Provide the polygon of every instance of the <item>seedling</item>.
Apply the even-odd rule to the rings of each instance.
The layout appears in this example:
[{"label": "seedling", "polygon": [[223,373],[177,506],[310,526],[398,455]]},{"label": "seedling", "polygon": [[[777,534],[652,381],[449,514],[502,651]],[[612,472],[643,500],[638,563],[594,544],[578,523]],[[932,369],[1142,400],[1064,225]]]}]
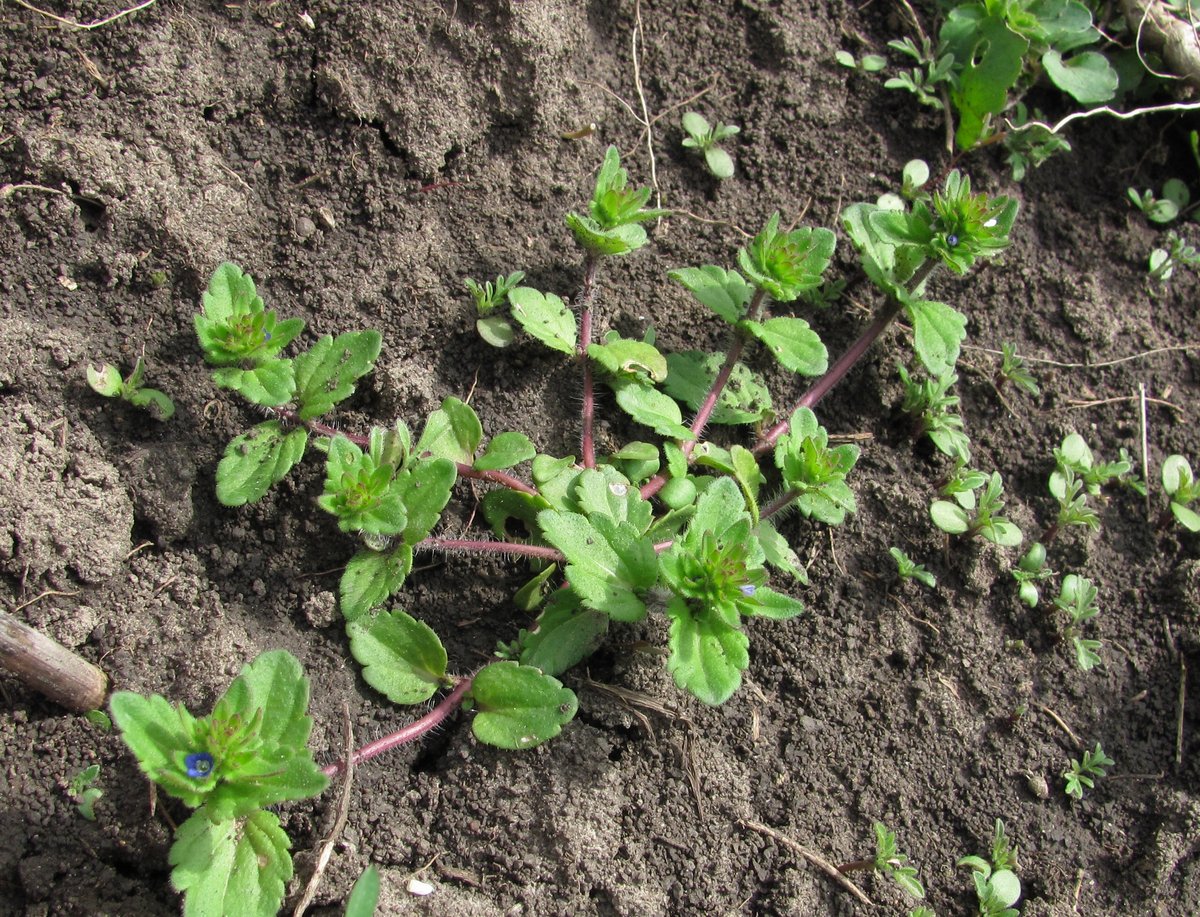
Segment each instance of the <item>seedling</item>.
[{"label": "seedling", "polygon": [[1169,508],[1176,520],[1190,532],[1200,532],[1200,515],[1189,506],[1200,497],[1200,486],[1194,478],[1190,464],[1183,455],[1174,454],[1167,457],[1161,468],[1161,477],[1163,488],[1170,499]]},{"label": "seedling", "polygon": [[172,885],[185,896],[185,913],[276,915],[293,870],[289,839],[270,805],[317,796],[329,782],[315,764],[306,743],[313,723],[306,713],[310,688],[297,660],[283,650],[265,652],[243,669],[207,716],[195,717],[183,705],[172,705],[159,695],[147,697],[126,691],[115,692],[109,706],[123,739],[137,758],[140,769],[164,791],[196,811],[178,828],[170,854]]},{"label": "seedling", "polygon": [[93,764],[77,773],[68,784],[67,793],[74,801],[80,815],[87,820],[95,821],[95,805],[104,796],[103,791],[96,786],[100,773],[100,764]]},{"label": "seedling", "polygon": [[921,583],[931,589],[936,587],[936,577],[922,565],[909,558],[900,548],[890,547],[889,552],[896,562],[898,575],[901,580],[914,580]]},{"label": "seedling", "polygon": [[175,404],[164,392],[142,386],[145,370],[144,357],[139,356],[129,376],[123,379],[116,367],[110,364],[101,364],[99,368],[88,365],[86,372],[89,386],[97,393],[105,397],[122,399],[138,407],[151,411],[159,420],[166,420],[172,417],[175,411]]},{"label": "seedling", "polygon": [[1070,144],[1061,134],[1052,132],[1041,125],[1045,120],[1044,114],[1035,108],[1032,120],[1039,123],[1032,125],[1027,106],[1018,102],[1010,119],[1013,128],[1004,134],[1004,146],[1008,154],[1006,160],[1010,167],[1013,180],[1020,183],[1030,170],[1038,167],[1055,154],[1072,150]]},{"label": "seedling", "polygon": [[1020,544],[1023,537],[1019,528],[1009,520],[999,515],[1004,505],[1002,480],[998,472],[992,472],[981,493],[977,494],[977,505],[973,508],[963,505],[964,500],[958,499],[954,502],[942,500],[935,501],[930,508],[931,517],[937,527],[948,534],[978,535],[1000,546],[1014,547]]},{"label": "seedling", "polygon": [[740,127],[718,123],[715,127],[710,125],[708,121],[698,113],[689,111],[682,116],[682,126],[687,135],[683,141],[683,147],[697,150],[703,154],[707,168],[714,177],[723,180],[733,176],[735,170],[733,158],[719,145],[725,140],[740,133]]},{"label": "seedling", "polygon": [[908,856],[898,850],[896,835],[880,822],[875,822],[873,828],[876,839],[876,851],[873,858],[855,861],[841,865],[838,869],[843,875],[857,871],[874,870],[892,879],[905,893],[919,900],[925,897],[924,887],[917,877],[917,869],[907,864]]},{"label": "seedling", "polygon": [[1001,344],[1001,364],[997,371],[993,382],[998,390],[1010,383],[1030,395],[1036,397],[1040,396],[1040,390],[1034,378],[1028,369],[1024,360],[1016,354],[1015,345],[1006,342]]},{"label": "seedling", "polygon": [[1055,522],[1043,533],[1042,541],[1048,543],[1054,539],[1059,531],[1072,526],[1079,526],[1098,531],[1100,524],[1099,517],[1087,504],[1088,494],[1084,492],[1085,482],[1077,477],[1074,469],[1070,466],[1061,465],[1051,476],[1049,483],[1050,492],[1058,502],[1059,507]]},{"label": "seedling", "polygon": [[1187,207],[1190,202],[1190,193],[1186,184],[1181,180],[1173,178],[1167,180],[1164,184],[1161,197],[1156,197],[1150,189],[1139,192],[1133,187],[1127,188],[1127,194],[1133,205],[1143,213],[1151,222],[1165,224],[1174,221]]},{"label": "seedling", "polygon": [[1118,461],[1106,463],[1097,462],[1091,450],[1081,436],[1073,432],[1067,436],[1060,447],[1054,450],[1056,469],[1051,475],[1050,490],[1058,498],[1068,490],[1064,484],[1067,472],[1072,471],[1081,479],[1086,493],[1091,496],[1099,495],[1101,488],[1113,481],[1122,482],[1130,475],[1132,463],[1124,452]]},{"label": "seedling", "polygon": [[922,35],[922,45],[919,49],[911,38],[889,41],[887,46],[913,59],[917,66],[907,71],[901,70],[898,75],[885,81],[885,88],[905,90],[914,94],[920,103],[939,111],[944,109],[943,97],[953,83],[954,57],[950,54],[935,54],[930,41]]},{"label": "seedling", "polygon": [[919,159],[913,159],[906,163],[902,171],[902,182],[900,194],[904,199],[912,201],[926,193],[924,189],[929,180],[930,171],[926,161]]},{"label": "seedling", "polygon": [[861,59],[856,59],[852,53],[844,50],[838,50],[835,54],[835,60],[844,67],[866,73],[872,73],[881,71],[887,67],[887,60],[882,56],[870,53],[863,55]]},{"label": "seedling", "polygon": [[1115,761],[1107,756],[1102,750],[1101,743],[1097,742],[1094,751],[1084,750],[1082,760],[1070,759],[1070,766],[1062,773],[1065,782],[1064,793],[1077,800],[1083,799],[1084,790],[1094,788],[1094,780],[1107,774],[1105,768],[1115,765]]},{"label": "seedling", "polygon": [[1018,597],[1023,604],[1034,609],[1040,602],[1040,592],[1037,585],[1039,581],[1053,577],[1055,572],[1046,566],[1046,550],[1042,542],[1035,542],[1021,559],[1011,573],[1019,585]]},{"label": "seedling", "polygon": [[1195,268],[1200,266],[1200,252],[1181,238],[1173,229],[1166,236],[1167,247],[1154,249],[1149,256],[1148,265],[1148,274],[1151,279],[1165,283],[1171,278],[1177,266]]},{"label": "seedling", "polygon": [[1101,661],[1097,651],[1103,647],[1101,641],[1081,638],[1082,626],[1100,613],[1095,603],[1098,591],[1089,579],[1073,574],[1068,574],[1064,578],[1060,594],[1054,601],[1055,606],[1067,614],[1069,622],[1064,631],[1064,636],[1072,641],[1078,667],[1084,671],[1089,671]]},{"label": "seedling", "polygon": [[953,410],[960,402],[959,396],[950,394],[950,390],[958,381],[957,373],[951,372],[938,378],[924,379],[913,379],[904,366],[897,366],[898,372],[905,390],[901,410],[915,418],[922,434],[927,435],[941,452],[962,462],[970,462],[970,440],[965,432],[962,417]]},{"label": "seedling", "polygon": [[982,917],[1017,917],[1018,911],[1014,906],[1021,896],[1021,885],[1015,871],[1017,867],[1017,851],[1009,845],[1002,820],[997,818],[993,836],[990,859],[977,856],[967,856],[959,860],[957,865],[971,868],[977,896],[978,914]]},{"label": "seedling", "polygon": [[507,276],[499,275],[494,282],[488,281],[482,285],[471,279],[465,280],[465,284],[473,298],[477,313],[476,328],[482,340],[495,347],[505,347],[512,342],[514,333],[512,325],[504,315],[497,313],[507,304],[508,294],[521,283],[525,275],[523,271],[515,271]]}]

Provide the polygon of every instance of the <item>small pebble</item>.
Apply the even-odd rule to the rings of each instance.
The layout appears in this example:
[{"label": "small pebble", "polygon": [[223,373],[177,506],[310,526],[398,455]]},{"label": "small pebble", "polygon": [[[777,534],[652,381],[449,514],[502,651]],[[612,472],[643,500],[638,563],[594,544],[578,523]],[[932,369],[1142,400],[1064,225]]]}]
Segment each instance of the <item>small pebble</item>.
[{"label": "small pebble", "polygon": [[294,229],[297,236],[303,240],[309,238],[316,230],[316,226],[314,222],[307,217],[302,217],[296,220]]},{"label": "small pebble", "polygon": [[408,892],[415,896],[426,896],[431,895],[434,891],[434,886],[427,882],[414,878],[409,880],[407,887]]}]

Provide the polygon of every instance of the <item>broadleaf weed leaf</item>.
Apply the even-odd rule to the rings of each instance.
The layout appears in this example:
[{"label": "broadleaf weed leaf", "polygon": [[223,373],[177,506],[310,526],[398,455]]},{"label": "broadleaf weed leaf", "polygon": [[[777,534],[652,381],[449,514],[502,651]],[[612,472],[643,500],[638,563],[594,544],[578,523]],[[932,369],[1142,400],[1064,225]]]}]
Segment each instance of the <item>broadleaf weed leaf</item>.
[{"label": "broadleaf weed leaf", "polygon": [[823,273],[832,257],[836,243],[835,235],[829,230],[822,228],[804,228],[787,232],[779,232],[780,215],[777,211],[769,219],[765,227],[746,247],[739,250],[739,265],[750,282],[779,302],[790,302],[806,291],[820,286]]},{"label": "broadleaf weed leaf", "polygon": [[574,717],[577,709],[577,700],[573,692],[555,678],[537,669],[510,661],[491,663],[475,675],[469,694],[477,710],[471,729],[479,741],[504,749],[521,750],[532,748],[558,735],[562,727]]},{"label": "broadleaf weed leaf", "polygon": [[272,420],[261,423],[233,439],[228,445],[216,471],[216,492],[221,503],[227,506],[239,506],[259,500],[272,485],[282,479],[303,456],[308,442],[308,431],[302,427],[285,432],[280,422]]},{"label": "broadleaf weed leaf", "polygon": [[348,562],[340,581],[339,592],[340,606],[343,616],[348,623],[352,623],[399,591],[412,569],[413,563],[413,551],[411,545],[403,542],[393,547],[382,551],[365,548],[358,551]]},{"label": "broadleaf weed leaf", "polygon": [[395,704],[419,704],[432,697],[446,677],[447,654],[438,637],[429,626],[398,609],[360,617],[346,625],[352,654],[363,667],[363,679]]},{"label": "broadleaf weed leaf", "polygon": [[413,451],[419,456],[427,455],[444,458],[471,466],[483,437],[482,425],[474,411],[469,405],[454,397],[447,397],[443,401],[440,408],[431,413],[427,419],[421,435]]},{"label": "broadleaf weed leaf", "polygon": [[529,334],[551,349],[571,355],[575,355],[577,336],[576,318],[559,297],[552,293],[544,294],[530,287],[519,287],[509,293],[512,315]]},{"label": "broadleaf weed leaf", "polygon": [[207,361],[217,366],[259,365],[272,360],[303,330],[304,324],[299,318],[278,322],[273,311],[267,311],[251,277],[243,273],[237,265],[227,262],[217,268],[202,298],[202,312],[195,316],[195,328]]},{"label": "broadleaf weed leaf", "polygon": [[335,338],[329,335],[324,336],[305,353],[298,356],[293,360],[299,419],[303,421],[318,417],[330,411],[334,406],[352,395],[355,390],[355,382],[371,370],[380,352],[382,336],[374,331],[342,333]]},{"label": "broadleaf weed leaf", "polygon": [[394,478],[394,470],[388,463],[378,464],[373,456],[342,435],[332,438],[327,459],[324,491],[317,501],[319,506],[335,516],[342,531],[377,536],[391,536],[403,532],[408,521],[401,490]]}]

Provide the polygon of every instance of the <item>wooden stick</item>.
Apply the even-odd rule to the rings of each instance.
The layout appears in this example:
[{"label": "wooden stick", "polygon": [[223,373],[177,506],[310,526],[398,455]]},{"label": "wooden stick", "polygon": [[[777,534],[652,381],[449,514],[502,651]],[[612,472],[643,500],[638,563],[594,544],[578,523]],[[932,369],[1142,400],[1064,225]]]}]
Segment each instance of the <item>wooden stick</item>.
[{"label": "wooden stick", "polygon": [[109,680],[102,670],[43,634],[22,622],[7,612],[0,611],[0,665],[15,674],[23,683],[68,709],[81,713],[103,707]]}]

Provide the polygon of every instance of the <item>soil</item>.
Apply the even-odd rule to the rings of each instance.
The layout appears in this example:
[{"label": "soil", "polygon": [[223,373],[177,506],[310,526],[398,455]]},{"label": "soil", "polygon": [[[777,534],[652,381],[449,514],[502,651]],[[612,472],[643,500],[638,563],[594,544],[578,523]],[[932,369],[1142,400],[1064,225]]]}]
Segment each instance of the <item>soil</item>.
[{"label": "soil", "polygon": [[[258,418],[211,384],[191,319],[215,265],[234,259],[255,277],[269,305],[319,334],[379,328],[384,354],[338,421],[353,430],[400,416],[415,425],[447,395],[470,398],[489,433],[518,428],[551,455],[577,452],[577,367],[528,342],[497,352],[478,339],[463,281],[522,268],[536,287],[573,296],[581,267],[562,214],[584,206],[606,144],[617,144],[636,182],[657,181],[664,204],[683,213],[652,228],[653,244],[603,272],[599,324],[637,335],[653,323],[663,350],[723,345],[716,324],[664,278],[670,267],[734,263],[738,245],[773,212],[836,228],[840,206],[893,189],[908,158],[947,165],[940,117],[833,60],[834,50],[878,51],[908,28],[890,5],[798,0],[644,0],[634,69],[634,4],[549,0],[217,3],[164,0],[93,30],[77,30],[15,3],[0,6],[0,184],[24,186],[0,195],[0,591],[6,608],[104,668],[117,688],[156,692],[205,711],[240,667],[266,648],[287,648],[313,679],[314,748],[322,763],[339,758],[345,713],[364,742],[410,721],[358,677],[335,606],[338,570],[355,548],[315,507],[322,467],[309,460],[257,505],[229,510],[214,497],[214,471],[226,442]],[[835,531],[793,518],[783,530],[811,567],[804,618],[751,625],[751,664],[740,693],[716,710],[682,695],[663,668],[663,621],[617,629],[586,670],[566,674],[581,710],[558,738],[527,754],[479,745],[465,720],[358,770],[348,818],[312,913],[334,913],[368,863],[383,871],[382,913],[578,915],[860,914],[868,910],[781,842],[745,826],[758,821],[837,864],[873,854],[873,820],[894,829],[941,915],[968,913],[975,897],[960,856],[985,853],[997,817],[1019,848],[1024,914],[1192,914],[1200,907],[1200,561],[1196,537],[1159,520],[1164,497],[1110,489],[1098,533],[1066,532],[1050,546],[1050,565],[1098,583],[1103,665],[1079,672],[1048,605],[1025,609],[1009,573],[1019,552],[942,538],[926,511],[948,462],[909,435],[894,366],[912,353],[905,331],[893,329],[819,410],[832,434],[866,434],[853,479],[860,510]],[[1052,449],[1074,430],[1104,459],[1146,451],[1152,484],[1168,453],[1200,458],[1194,276],[1183,270],[1166,288],[1147,282],[1143,263],[1157,236],[1123,192],[1190,175],[1183,116],[1074,125],[1072,150],[1013,185],[998,152],[986,150],[963,163],[979,188],[1021,199],[1013,246],[1001,262],[933,289],[970,317],[959,391],[977,466],[1003,473],[1011,516],[1031,535],[1052,519]],[[157,915],[179,911],[165,857],[179,806],[149,793],[120,740],[0,675],[0,913]],[[529,620],[510,603],[528,571],[517,562],[422,556],[400,602],[443,636],[455,671],[470,672]],[[167,423],[87,389],[88,362],[130,366],[145,348],[149,384],[172,394],[179,412]],[[680,145],[684,106],[739,125],[736,177],[718,185]],[[862,284],[831,309],[805,312],[835,355],[854,338],[874,300]],[[1118,763],[1079,803],[1063,795],[1061,771],[1097,740]],[[315,849],[334,806],[334,794],[281,810],[296,851]],[[993,388],[996,349],[1007,340],[1030,358],[1042,395]],[[81,818],[65,789],[92,762],[102,766],[95,822]],[[897,583],[888,547],[899,546],[938,575],[937,589]],[[884,913],[906,914],[912,903],[881,875],[855,877]],[[55,14],[89,24],[119,10],[114,3],[57,0]],[[639,434],[602,398],[600,444],[613,447]],[[461,482],[443,528],[465,531],[476,499]],[[654,123],[654,173],[639,122],[638,76]],[[762,362],[782,405],[796,386]],[[435,884],[428,899],[406,893],[413,875]],[[835,267],[850,274],[854,258],[843,236]]]}]

